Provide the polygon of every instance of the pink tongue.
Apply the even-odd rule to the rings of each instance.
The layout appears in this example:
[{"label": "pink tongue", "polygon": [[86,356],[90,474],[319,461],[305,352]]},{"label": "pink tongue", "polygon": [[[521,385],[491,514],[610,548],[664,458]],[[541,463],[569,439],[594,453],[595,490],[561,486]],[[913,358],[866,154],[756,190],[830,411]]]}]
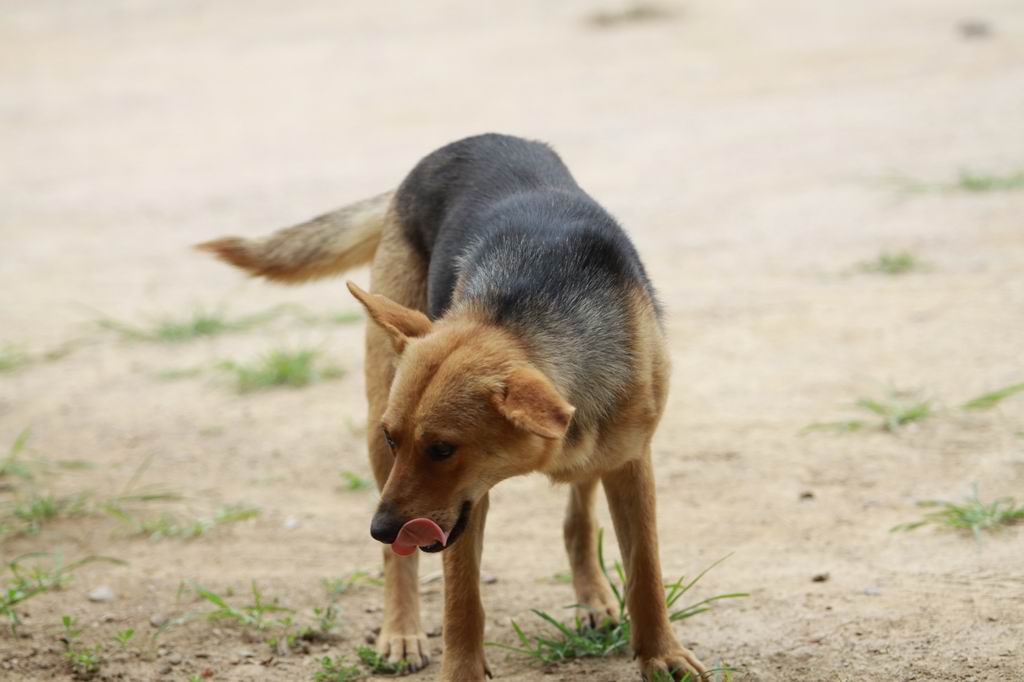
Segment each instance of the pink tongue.
[{"label": "pink tongue", "polygon": [[447,536],[435,522],[426,518],[415,518],[404,524],[392,546],[393,552],[401,556],[407,556],[413,554],[419,546],[429,546],[439,541],[443,546],[447,540]]}]

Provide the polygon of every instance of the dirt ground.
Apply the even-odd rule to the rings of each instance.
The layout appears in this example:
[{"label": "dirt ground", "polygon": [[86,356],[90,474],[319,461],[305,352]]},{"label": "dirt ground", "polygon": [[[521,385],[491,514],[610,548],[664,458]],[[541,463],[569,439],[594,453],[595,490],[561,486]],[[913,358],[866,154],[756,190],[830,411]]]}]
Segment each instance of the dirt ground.
[{"label": "dirt ground", "polygon": [[[0,678],[15,680],[67,679],[60,616],[76,617],[82,645],[104,645],[103,679],[310,680],[322,655],[349,654],[379,624],[380,587],[362,582],[338,598],[340,636],[303,652],[275,656],[259,636],[203,617],[213,606],[195,597],[194,583],[246,604],[250,583],[307,622],[326,599],[321,580],[380,570],[380,549],[367,534],[375,493],[346,490],[339,471],[368,476],[363,443],[362,324],[331,324],[323,316],[357,310],[338,280],[290,289],[255,282],[188,249],[190,244],[226,233],[256,235],[396,185],[419,157],[451,139],[495,129],[553,142],[579,179],[631,232],[666,305],[674,365],[672,399],[655,444],[663,563],[666,576],[691,575],[727,555],[694,589],[692,600],[734,590],[751,593],[678,626],[679,636],[707,662],[733,665],[742,680],[1024,680],[1024,528],[1014,526],[982,539],[936,527],[891,534],[890,527],[920,517],[920,499],[962,499],[976,482],[984,498],[1024,494],[1024,397],[975,414],[956,408],[968,398],[1024,379],[1024,191],[909,191],[893,174],[938,186],[965,169],[1007,175],[1024,166],[1024,6],[1013,0],[895,0],[887,2],[691,0],[621,21],[593,17],[624,5],[578,2],[123,2],[81,3],[37,0],[0,4],[0,231],[0,342],[19,346],[32,361],[0,375],[0,457],[23,429],[32,429],[24,461],[86,460],[89,469],[36,468],[32,486],[58,496],[89,493],[84,515],[50,520],[36,532],[3,534],[0,559],[40,551],[75,558],[102,554],[127,563],[83,565],[65,587],[23,603],[19,635],[0,634]],[[560,533],[565,490],[533,476],[494,489],[484,559],[488,639],[512,643],[511,619],[541,633],[531,607],[570,617],[571,588],[553,577],[567,569]],[[176,344],[132,340],[96,325],[102,317],[138,325],[220,306],[234,318],[282,304],[300,305],[320,322],[286,315],[242,331]],[[119,494],[156,490],[182,494],[183,501],[136,503],[133,514],[201,517],[232,503],[257,507],[258,518],[212,529],[194,540],[138,538],[96,503]],[[219,363],[306,344],[346,373],[310,387],[238,394]],[[898,432],[800,433],[810,423],[849,418],[855,399],[884,396],[890,388],[913,389],[933,402],[935,416]],[[549,669],[492,648],[487,656],[497,679],[637,679],[630,657],[584,660]],[[897,278],[860,271],[857,264],[900,249],[912,252],[927,266]],[[441,621],[437,557],[422,564],[425,628],[436,635]],[[441,639],[434,637],[435,661],[415,679],[437,680]],[[0,490],[5,515],[28,483]],[[111,637],[128,627],[138,632],[123,652]],[[92,603],[86,593],[105,585],[113,600]]]}]

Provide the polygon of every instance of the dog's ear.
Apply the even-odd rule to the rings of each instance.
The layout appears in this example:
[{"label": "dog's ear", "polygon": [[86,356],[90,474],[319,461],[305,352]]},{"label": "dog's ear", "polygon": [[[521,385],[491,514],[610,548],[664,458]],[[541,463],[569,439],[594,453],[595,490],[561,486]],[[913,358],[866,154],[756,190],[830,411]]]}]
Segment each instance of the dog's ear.
[{"label": "dog's ear", "polygon": [[516,427],[547,439],[560,439],[564,437],[570,424],[575,408],[565,401],[552,384],[542,373],[532,368],[520,368],[513,371],[506,379],[504,392],[493,395],[492,401],[497,410]]},{"label": "dog's ear", "polygon": [[371,319],[389,334],[396,353],[401,354],[407,344],[408,339],[425,335],[431,331],[432,325],[430,321],[423,313],[403,306],[381,295],[368,293],[350,281],[346,285],[354,297],[363,305]]}]

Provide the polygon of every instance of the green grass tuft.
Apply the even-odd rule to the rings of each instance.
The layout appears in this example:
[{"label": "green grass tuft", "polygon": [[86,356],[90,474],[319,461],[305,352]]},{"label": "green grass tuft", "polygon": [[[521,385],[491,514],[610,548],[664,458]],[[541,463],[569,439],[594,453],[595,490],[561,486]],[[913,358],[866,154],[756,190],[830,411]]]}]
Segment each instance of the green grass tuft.
[{"label": "green grass tuft", "polygon": [[1015,499],[1007,497],[997,499],[989,503],[980,501],[976,485],[971,495],[961,504],[945,501],[931,500],[919,502],[917,506],[936,509],[926,514],[921,520],[894,526],[891,531],[911,531],[929,524],[961,530],[968,530],[979,540],[982,532],[1024,521],[1024,505],[1017,505]]},{"label": "green grass tuft", "polygon": [[[580,606],[572,607],[578,610],[571,624],[567,625],[545,611],[531,610],[535,615],[550,626],[553,631],[550,635],[529,635],[513,620],[512,626],[519,641],[519,647],[493,642],[486,644],[514,653],[528,656],[544,664],[549,665],[578,658],[611,656],[627,651],[630,645],[631,621],[625,605],[626,577],[622,566],[618,561],[614,565],[615,580],[611,576],[604,560],[603,545],[603,533],[599,533],[598,547],[599,560],[602,571],[609,582],[618,605],[618,623],[608,621],[591,626],[589,615],[580,614]],[[678,609],[678,601],[709,571],[719,564],[721,560],[713,564],[689,581],[682,578],[666,586],[666,602],[672,623],[706,612],[716,601],[746,597],[748,593],[735,593],[716,595]]]},{"label": "green grass tuft", "polygon": [[0,374],[13,372],[22,368],[30,363],[30,358],[26,352],[20,347],[12,345],[5,345],[0,348]]},{"label": "green grass tuft", "polygon": [[324,319],[329,323],[343,326],[357,323],[363,321],[365,318],[361,312],[355,311],[351,312],[341,312],[327,315]]},{"label": "green grass tuft", "polygon": [[282,613],[293,613],[292,609],[278,605],[275,600],[269,604],[265,601],[254,580],[251,584],[252,603],[238,608],[231,606],[224,597],[202,587],[194,584],[194,591],[202,598],[214,605],[215,609],[206,614],[210,620],[228,621],[240,626],[261,630],[271,626],[274,622],[268,619],[268,615]]},{"label": "green grass tuft", "polygon": [[408,672],[410,665],[408,661],[402,660],[394,664],[387,661],[371,647],[363,645],[356,648],[356,653],[360,660],[370,673],[376,675],[402,675]]},{"label": "green grass tuft", "polygon": [[40,494],[33,492],[26,497],[14,503],[11,516],[22,524],[20,532],[24,534],[35,535],[47,523],[56,519],[81,516],[87,513],[87,505],[88,497],[85,493],[67,496],[58,496],[51,494]]},{"label": "green grass tuft", "polygon": [[350,471],[343,471],[339,473],[343,481],[345,490],[354,492],[371,489],[372,485],[368,479]]},{"label": "green grass tuft", "polygon": [[126,630],[120,631],[114,635],[114,639],[122,648],[126,648],[133,638],[135,634],[135,630],[132,628],[127,628]]},{"label": "green grass tuft", "polygon": [[222,313],[196,310],[188,317],[182,320],[167,319],[157,322],[153,330],[153,336],[155,340],[172,343],[177,343],[203,337],[212,337],[230,331],[234,331],[246,328],[250,325],[241,322],[228,320]]},{"label": "green grass tuft", "polygon": [[37,534],[47,524],[65,518],[94,515],[134,503],[170,500],[178,500],[179,496],[164,492],[130,492],[132,481],[120,495],[100,496],[88,491],[65,495],[58,495],[44,489],[49,474],[55,470],[79,470],[93,467],[91,463],[79,460],[48,460],[36,455],[31,458],[20,457],[26,447],[30,432],[26,429],[18,436],[7,455],[0,463],[0,492],[10,493],[10,498],[0,505],[0,539],[8,534],[21,535]]},{"label": "green grass tuft", "polygon": [[80,567],[93,562],[105,562],[122,565],[126,562],[114,558],[99,556],[88,556],[65,565],[62,556],[38,552],[17,556],[7,564],[8,573],[5,585],[0,593],[0,616],[7,618],[12,635],[16,635],[21,619],[15,607],[41,594],[62,589],[71,579],[73,572]]},{"label": "green grass tuft", "polygon": [[31,480],[33,476],[29,465],[23,462],[19,461],[19,457],[24,450],[30,437],[31,433],[30,429],[24,428],[16,437],[3,461],[0,464],[0,479],[9,476],[17,477],[23,480]]},{"label": "green grass tuft", "polygon": [[558,584],[572,584],[572,576],[570,572],[566,571],[561,571],[552,575],[550,578],[551,581]]},{"label": "green grass tuft", "polygon": [[862,263],[859,268],[865,272],[894,276],[905,274],[923,268],[920,262],[912,253],[905,251],[898,252],[882,252],[875,260]]},{"label": "green grass tuft", "polygon": [[94,678],[99,672],[104,661],[102,657],[103,648],[99,644],[90,649],[79,647],[77,640],[81,633],[75,618],[65,614],[62,618],[62,623],[65,635],[61,638],[66,648],[64,656],[68,667],[68,671],[74,679],[87,680]]},{"label": "green grass tuft", "polygon": [[349,665],[344,656],[338,656],[333,659],[325,655],[320,661],[320,668],[315,673],[313,678],[314,682],[353,682],[364,678],[362,671],[356,666]]},{"label": "green grass tuft", "polygon": [[965,192],[970,193],[985,193],[1020,190],[1024,189],[1024,170],[1002,174],[983,172],[966,169],[960,171],[953,180],[942,182],[927,182],[901,174],[890,174],[884,178],[883,182],[902,192],[912,194]]},{"label": "green grass tuft", "polygon": [[403,660],[396,664],[390,663],[376,652],[373,648],[366,646],[358,646],[355,651],[357,657],[364,667],[365,671],[354,665],[350,665],[345,655],[332,658],[326,656],[320,659],[320,668],[314,674],[314,682],[351,682],[364,679],[369,675],[378,676],[400,676],[410,672],[410,664]]},{"label": "green grass tuft", "polygon": [[341,578],[326,578],[322,579],[321,583],[329,599],[333,601],[353,588],[359,585],[366,584],[379,586],[384,583],[378,578],[371,577],[369,573],[365,571],[356,571]]},{"label": "green grass tuft", "polygon": [[223,309],[210,309],[199,307],[179,317],[165,317],[140,325],[125,322],[103,315],[95,323],[102,329],[116,333],[126,340],[174,344],[236,332],[247,331],[272,322],[286,315],[305,324],[325,324],[348,325],[365,319],[359,312],[348,312],[317,316],[296,305],[282,304],[260,312],[236,317],[229,316]]},{"label": "green grass tuft", "polygon": [[[856,409],[870,413],[879,420],[873,425],[884,431],[894,433],[908,425],[928,419],[934,414],[931,401],[919,399],[911,392],[892,391],[882,400],[862,398],[853,403]],[[872,425],[863,418],[829,422],[817,422],[809,425],[802,429],[802,434],[818,431],[830,431],[842,433],[848,433],[862,430]]]},{"label": "green grass tuft", "polygon": [[235,318],[230,317],[222,310],[216,310],[197,308],[180,317],[166,317],[152,321],[144,326],[124,322],[108,317],[101,317],[96,324],[101,328],[116,333],[128,340],[168,343],[180,343],[202,338],[207,338],[231,332],[245,331],[270,322],[293,310],[294,306],[282,305],[265,311]]},{"label": "green grass tuft", "polygon": [[102,667],[103,662],[101,645],[97,645],[90,649],[69,648],[64,655],[67,662],[69,671],[73,678],[80,680],[90,680],[98,675]]},{"label": "green grass tuft", "polygon": [[318,381],[337,378],[343,375],[343,369],[331,366],[318,369],[317,362],[319,352],[311,349],[289,350],[276,349],[266,354],[250,364],[240,364],[232,362],[223,363],[221,367],[235,374],[238,391],[244,393],[278,387],[288,387],[297,388],[307,386]]},{"label": "green grass tuft", "polygon": [[895,432],[907,425],[925,420],[932,415],[931,402],[926,400],[919,400],[897,392],[893,392],[884,400],[860,399],[854,404],[859,408],[875,415],[881,420],[881,428],[886,431]]},{"label": "green grass tuft", "polygon": [[978,193],[1001,191],[1008,191],[1024,189],[1024,171],[1002,175],[962,170],[958,175],[956,182],[951,188],[963,191]]},{"label": "green grass tuft", "polygon": [[1024,383],[1019,383],[1004,387],[988,393],[979,396],[965,403],[961,407],[965,410],[976,411],[992,409],[1006,399],[1019,393],[1024,392]]},{"label": "green grass tuft", "polygon": [[261,513],[259,508],[242,505],[226,505],[218,508],[212,516],[198,518],[190,520],[183,520],[169,513],[164,513],[154,518],[140,518],[126,510],[119,500],[106,502],[104,509],[109,515],[122,522],[131,530],[132,534],[146,537],[151,540],[174,539],[192,540],[204,536],[214,530],[223,526],[255,518]]}]

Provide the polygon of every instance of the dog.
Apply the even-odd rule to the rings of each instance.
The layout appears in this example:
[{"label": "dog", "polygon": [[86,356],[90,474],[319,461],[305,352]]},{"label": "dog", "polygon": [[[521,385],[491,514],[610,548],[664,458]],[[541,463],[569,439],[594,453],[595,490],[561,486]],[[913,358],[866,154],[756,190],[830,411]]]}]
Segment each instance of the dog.
[{"label": "dog", "polygon": [[361,201],[259,240],[225,237],[197,246],[256,276],[289,284],[329,276],[372,261],[369,293],[349,281],[348,288],[370,317],[366,335],[366,379],[369,457],[381,497],[369,531],[384,547],[385,609],[377,650],[391,662],[405,661],[413,671],[430,663],[419,611],[416,551],[443,552],[444,602],[442,680],[476,682],[491,674],[484,656],[484,615],[479,586],[480,561],[489,490],[503,479],[538,471],[571,488],[563,530],[577,603],[589,610],[593,626],[617,620],[619,609],[599,564],[594,503],[599,482],[605,490],[627,577],[625,599],[632,623],[631,644],[644,679],[707,675],[706,667],[675,638],[668,616],[659,559],[650,443],[665,406],[671,371],[659,303],[635,248],[619,224],[580,187],[558,155],[545,144],[505,135],[487,134],[455,141],[422,158],[395,191]]}]

